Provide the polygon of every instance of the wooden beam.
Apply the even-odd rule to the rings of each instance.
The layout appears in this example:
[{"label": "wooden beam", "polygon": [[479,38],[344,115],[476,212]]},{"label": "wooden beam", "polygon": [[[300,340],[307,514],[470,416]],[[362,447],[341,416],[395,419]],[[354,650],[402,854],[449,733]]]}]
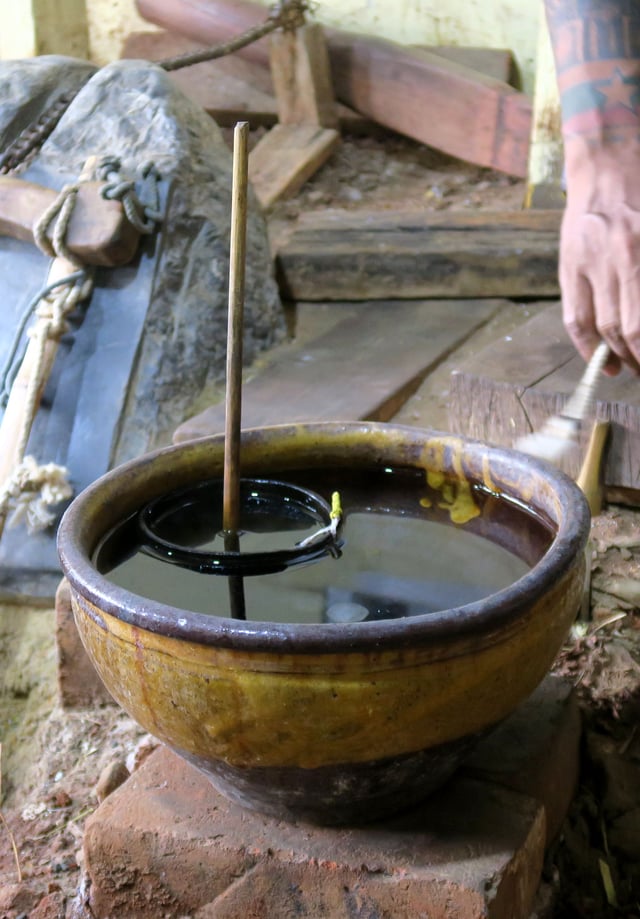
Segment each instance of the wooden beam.
[{"label": "wooden beam", "polygon": [[564,208],[565,198],[562,186],[564,158],[561,124],[561,108],[552,47],[545,17],[541,15],[536,60],[536,76],[528,170],[528,184],[525,204],[530,207],[551,208]]},{"label": "wooden beam", "polygon": [[279,123],[262,138],[251,152],[249,163],[249,176],[261,205],[266,208],[282,197],[295,193],[327,160],[340,141],[325,39],[322,26],[305,24],[292,32],[276,32],[271,36],[270,55],[271,72],[278,106]]},{"label": "wooden beam", "polygon": [[[464,301],[399,302],[391,301],[354,305],[333,303],[330,308],[339,315],[348,314],[328,330],[309,341],[283,346],[270,364],[243,387],[243,428],[278,423],[338,420],[390,420],[422,381],[448,354],[494,314],[501,305],[501,301],[485,300],[471,303]],[[218,403],[177,428],[174,443],[224,431],[224,405]]]},{"label": "wooden beam", "polygon": [[336,96],[360,113],[398,132],[458,158],[520,177],[526,176],[531,118],[531,104],[529,98],[508,86],[461,65],[419,49],[405,47],[386,40],[334,32],[330,38],[330,56]]},{"label": "wooden beam", "polygon": [[520,89],[520,77],[513,54],[509,49],[463,46],[446,46],[416,45],[422,50],[432,54],[438,55],[494,79],[510,85],[516,88]]},{"label": "wooden beam", "polygon": [[[326,28],[328,47],[336,97],[362,114],[385,126],[459,158],[520,177],[526,177],[531,120],[531,101],[512,87],[438,55],[392,42]],[[192,38],[211,43],[225,40],[264,20],[265,7],[241,0],[202,0],[195,5],[185,0],[137,0],[138,9],[144,18]],[[254,61],[265,61],[267,46],[261,41],[248,46],[244,53]]]},{"label": "wooden beam", "polygon": [[[278,122],[278,105],[275,97],[272,77],[266,59],[260,64],[235,54],[217,59],[174,71],[169,74],[186,96],[201,106],[220,126],[231,127],[241,120],[247,120],[252,128],[272,126]],[[174,33],[157,31],[131,33],[122,45],[121,58],[158,61],[201,50],[204,45]],[[336,106],[340,129],[349,133],[359,135],[380,132],[380,127],[338,102]]]},{"label": "wooden beam", "polygon": [[[585,365],[574,349],[563,327],[560,304],[556,303],[540,311],[528,322],[467,361],[451,376],[449,422],[452,431],[504,446],[512,446],[518,437],[541,428],[546,419],[560,411],[582,375]],[[605,465],[605,484],[610,488],[626,489],[640,499],[638,472],[640,465],[640,380],[626,371],[617,377],[603,377],[598,385],[595,418],[611,421],[612,432]],[[578,475],[592,426],[592,418],[585,421],[578,447],[562,461],[562,468],[573,477]]]},{"label": "wooden beam", "polygon": [[560,215],[557,211],[475,212],[357,212],[330,210],[302,215],[293,233],[281,243],[275,254],[278,278],[283,298],[293,300],[365,300],[369,299],[439,297],[558,297],[557,266]]},{"label": "wooden beam", "polygon": [[279,114],[279,123],[285,125],[309,124],[334,129],[338,128],[338,122],[327,49],[323,28],[316,23],[303,25],[294,31],[278,31],[271,36],[270,49],[270,67]]}]

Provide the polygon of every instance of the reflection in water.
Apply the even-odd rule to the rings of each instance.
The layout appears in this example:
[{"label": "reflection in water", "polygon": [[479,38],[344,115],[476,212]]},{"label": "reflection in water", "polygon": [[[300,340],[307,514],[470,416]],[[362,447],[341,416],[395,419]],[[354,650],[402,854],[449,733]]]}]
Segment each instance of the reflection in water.
[{"label": "reflection in water", "polygon": [[[540,520],[522,509],[480,491],[473,492],[479,513],[464,525],[453,525],[440,493],[433,491],[422,473],[412,470],[378,470],[365,476],[362,471],[332,470],[323,490],[309,473],[288,473],[293,479],[323,494],[340,490],[345,519],[341,535],[345,545],[339,560],[329,556],[275,573],[243,577],[247,619],[264,621],[313,623],[330,622],[354,622],[414,616],[463,605],[483,598],[515,582],[544,552],[552,536]],[[229,617],[229,584],[226,576],[187,570],[140,552],[136,518],[131,518],[109,536],[97,554],[96,564],[111,580],[133,593],[183,609]],[[482,537],[490,532],[503,546]]]}]

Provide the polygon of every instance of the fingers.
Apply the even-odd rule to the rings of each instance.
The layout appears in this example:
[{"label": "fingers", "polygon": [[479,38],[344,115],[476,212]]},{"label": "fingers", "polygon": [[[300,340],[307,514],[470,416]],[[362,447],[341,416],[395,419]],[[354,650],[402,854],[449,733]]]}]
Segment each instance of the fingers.
[{"label": "fingers", "polygon": [[[603,338],[613,352],[604,370],[610,376],[619,372],[621,363],[625,363],[636,373],[640,372],[640,276],[634,265],[640,265],[640,244],[631,244],[628,228],[621,224],[612,229],[602,215],[579,214],[577,221],[571,214],[565,214],[561,242],[560,265],[560,279],[563,303],[563,315],[565,326],[576,348],[586,362]],[[634,253],[634,248],[638,249],[638,262]],[[624,247],[625,256],[619,256]],[[624,245],[620,240],[621,234],[624,238]]]},{"label": "fingers", "polygon": [[[640,373],[640,226],[635,227],[628,220],[625,232],[620,239],[620,234],[616,233],[616,245],[619,281],[620,334],[623,339],[629,355],[627,362],[636,373]],[[637,221],[638,215],[632,212]]]}]

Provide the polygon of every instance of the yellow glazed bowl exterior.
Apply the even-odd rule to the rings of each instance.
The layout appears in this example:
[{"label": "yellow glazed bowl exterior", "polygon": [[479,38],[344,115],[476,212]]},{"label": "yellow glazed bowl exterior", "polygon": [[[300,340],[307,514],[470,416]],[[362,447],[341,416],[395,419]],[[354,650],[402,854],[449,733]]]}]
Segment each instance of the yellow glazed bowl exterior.
[{"label": "yellow glazed bowl exterior", "polygon": [[[243,474],[284,478],[287,468],[388,465],[423,468],[431,483],[441,481],[453,513],[463,514],[473,481],[534,508],[555,534],[549,550],[525,577],[483,601],[443,613],[370,623],[308,625],[244,622],[167,607],[118,588],[95,569],[91,558],[102,536],[127,515],[162,493],[222,473],[223,439],[206,439],[162,450],[116,469],[89,488],[72,505],[60,526],[59,549],[64,571],[70,583],[76,621],[87,651],[111,694],[143,727],[209,773],[225,794],[269,812],[339,822],[345,815],[379,816],[422,794],[448,774],[472,741],[509,714],[542,681],[561,645],[579,608],[585,575],[584,550],[589,524],[588,508],[576,486],[556,470],[521,455],[438,433],[390,425],[333,423],[256,429],[242,435]],[[513,534],[517,545],[527,534]],[[358,799],[352,815],[347,803]],[[395,781],[397,789],[380,788]]]}]

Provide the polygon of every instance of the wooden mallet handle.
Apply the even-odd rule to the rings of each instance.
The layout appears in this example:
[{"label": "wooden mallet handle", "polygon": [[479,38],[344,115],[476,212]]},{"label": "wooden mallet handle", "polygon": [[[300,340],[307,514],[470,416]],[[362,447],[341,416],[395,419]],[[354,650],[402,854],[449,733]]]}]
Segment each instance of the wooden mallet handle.
[{"label": "wooden mallet handle", "polygon": [[[140,233],[129,223],[120,201],[103,199],[100,192],[105,183],[89,182],[80,185],[66,235],[66,243],[69,251],[84,264],[112,267],[129,263],[136,253]],[[0,234],[26,241],[34,242],[33,227],[55,200],[58,193],[51,189],[13,177],[1,176],[0,181]]]}]

